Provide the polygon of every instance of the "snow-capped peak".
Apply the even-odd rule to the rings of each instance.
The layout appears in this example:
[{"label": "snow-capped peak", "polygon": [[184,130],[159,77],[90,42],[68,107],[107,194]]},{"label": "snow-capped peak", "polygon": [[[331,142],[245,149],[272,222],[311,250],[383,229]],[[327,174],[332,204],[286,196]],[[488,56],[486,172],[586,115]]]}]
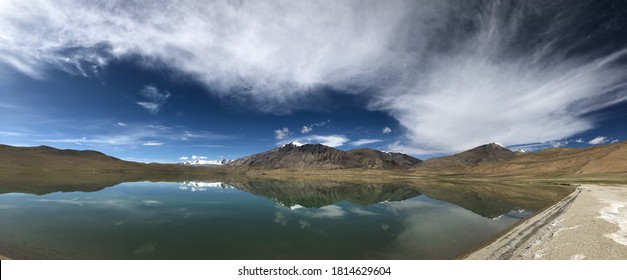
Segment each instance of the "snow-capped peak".
[{"label": "snow-capped peak", "polygon": [[303,145],[302,143],[295,141],[294,141],[290,142],[291,143],[281,145],[280,147],[290,146],[294,146],[298,147]]},{"label": "snow-capped peak", "polygon": [[277,150],[287,147],[298,147],[303,145],[305,144],[296,141],[292,141],[292,142],[285,144],[280,145],[279,147],[278,147],[274,149]]},{"label": "snow-capped peak", "polygon": [[208,160],[207,157],[203,156],[198,156],[194,155],[190,158],[185,156],[178,158],[181,160],[178,164],[189,165],[224,165],[230,162],[231,160],[224,159],[214,160]]}]

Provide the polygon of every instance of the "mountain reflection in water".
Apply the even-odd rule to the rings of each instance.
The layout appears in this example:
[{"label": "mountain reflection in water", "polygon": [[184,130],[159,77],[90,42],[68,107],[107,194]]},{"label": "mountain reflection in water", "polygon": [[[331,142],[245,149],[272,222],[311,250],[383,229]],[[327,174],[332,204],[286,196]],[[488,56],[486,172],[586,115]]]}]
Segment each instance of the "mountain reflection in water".
[{"label": "mountain reflection in water", "polygon": [[153,183],[149,182],[123,183],[89,192],[54,192],[50,186],[37,185],[37,194],[45,189],[48,194],[40,195],[14,193],[0,195],[0,234],[4,237],[0,243],[0,252],[16,258],[122,259],[450,259],[470,249],[528,215],[549,204],[556,189],[500,185],[466,186],[449,183],[425,185],[408,182],[384,182],[372,183],[324,181],[226,179],[221,181],[197,180]]}]

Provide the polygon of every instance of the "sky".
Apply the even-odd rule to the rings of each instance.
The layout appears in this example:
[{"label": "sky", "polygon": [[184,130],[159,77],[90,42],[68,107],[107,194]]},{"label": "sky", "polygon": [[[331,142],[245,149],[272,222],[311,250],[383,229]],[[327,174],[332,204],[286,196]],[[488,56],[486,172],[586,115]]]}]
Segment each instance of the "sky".
[{"label": "sky", "polygon": [[459,152],[494,141],[515,150],[534,151],[550,147],[585,147],[627,140],[627,3],[623,1],[310,1],[60,1],[0,0],[0,143],[19,146],[45,145],[67,149],[93,149],[127,160],[147,162],[177,162],[182,158],[233,159],[271,149],[288,142],[319,143],[345,150],[364,147],[410,154],[422,159]]}]

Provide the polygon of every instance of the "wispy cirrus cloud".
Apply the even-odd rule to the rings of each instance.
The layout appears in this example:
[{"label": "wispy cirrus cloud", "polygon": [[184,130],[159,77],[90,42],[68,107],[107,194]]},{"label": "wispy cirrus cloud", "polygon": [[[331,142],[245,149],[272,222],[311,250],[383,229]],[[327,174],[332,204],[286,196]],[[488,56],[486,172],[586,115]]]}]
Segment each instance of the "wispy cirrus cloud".
[{"label": "wispy cirrus cloud", "polygon": [[[405,134],[403,139],[390,147],[428,153],[461,151],[481,144],[498,141],[508,145],[554,141],[567,138],[593,128],[596,120],[586,114],[627,100],[627,68],[621,64],[627,56],[627,47],[624,30],[624,11],[611,8],[614,3],[554,1],[550,4],[540,1],[298,1],[191,2],[67,1],[54,3],[9,0],[0,2],[0,62],[35,78],[43,79],[50,66],[85,77],[95,75],[112,60],[137,55],[150,67],[167,67],[188,75],[208,87],[217,95],[236,99],[260,111],[286,113],[328,88],[347,93],[365,95],[369,101],[369,109],[385,111],[397,119]],[[139,105],[155,115],[159,110],[159,103],[148,99]],[[590,13],[601,8],[603,15],[591,20]]]},{"label": "wispy cirrus cloud", "polygon": [[141,144],[144,146],[161,146],[165,143],[154,141],[148,141]]},{"label": "wispy cirrus cloud", "polygon": [[164,104],[168,101],[166,100],[172,95],[166,90],[160,91],[156,86],[152,85],[145,85],[140,92],[141,96],[147,100],[143,101],[135,102],[152,114],[156,115]]},{"label": "wispy cirrus cloud", "polygon": [[[48,143],[66,143],[80,145],[103,146],[160,146],[168,142],[190,142],[190,146],[195,145],[199,142],[205,143],[211,141],[230,139],[233,136],[219,134],[206,131],[194,131],[183,127],[179,127],[158,125],[139,125],[135,124],[122,127],[122,131],[114,130],[108,133],[94,133],[88,136],[51,139],[45,139],[35,140],[35,142]],[[217,145],[203,144],[204,146],[225,147],[221,145]]]},{"label": "wispy cirrus cloud", "polygon": [[375,143],[381,142],[384,140],[378,139],[360,139],[349,143],[349,145],[356,146],[360,146]]},{"label": "wispy cirrus cloud", "polygon": [[0,135],[5,136],[16,136],[14,137],[23,136],[26,134],[22,132],[10,131],[0,131]]}]

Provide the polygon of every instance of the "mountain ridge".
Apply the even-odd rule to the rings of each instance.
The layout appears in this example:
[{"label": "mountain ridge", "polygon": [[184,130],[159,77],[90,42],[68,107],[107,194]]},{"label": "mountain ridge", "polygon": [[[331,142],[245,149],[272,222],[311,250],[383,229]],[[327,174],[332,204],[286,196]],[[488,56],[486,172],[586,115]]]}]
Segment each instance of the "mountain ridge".
[{"label": "mountain ridge", "polygon": [[375,150],[364,148],[344,151],[319,144],[311,144],[297,145],[293,143],[289,143],[274,149],[234,160],[227,165],[237,167],[278,169],[281,168],[319,168],[330,169],[353,168],[386,169],[406,169],[415,166],[422,161],[416,158],[406,155],[398,153],[387,153]]},{"label": "mountain ridge", "polygon": [[437,168],[448,167],[469,167],[476,166],[483,162],[496,162],[505,161],[516,157],[516,153],[507,148],[495,143],[491,143],[489,144],[485,144],[463,152],[447,156],[429,159],[421,163],[420,166],[425,167]]},{"label": "mountain ridge", "polygon": [[627,174],[627,141],[581,148],[551,148],[535,152],[517,153],[496,144],[487,144],[457,154],[424,161],[404,154],[385,152],[363,148],[344,151],[319,144],[296,145],[292,144],[284,145],[268,151],[244,157],[221,166],[197,166],[177,164],[150,164],[126,161],[93,150],[63,150],[47,146],[27,147],[16,147],[0,144],[0,170],[5,171],[33,172],[46,171],[74,171],[140,173],[218,173],[222,174],[251,173],[281,175],[360,174],[371,176],[439,176],[459,175],[501,177],[506,176],[548,177],[575,176],[616,173]]}]

